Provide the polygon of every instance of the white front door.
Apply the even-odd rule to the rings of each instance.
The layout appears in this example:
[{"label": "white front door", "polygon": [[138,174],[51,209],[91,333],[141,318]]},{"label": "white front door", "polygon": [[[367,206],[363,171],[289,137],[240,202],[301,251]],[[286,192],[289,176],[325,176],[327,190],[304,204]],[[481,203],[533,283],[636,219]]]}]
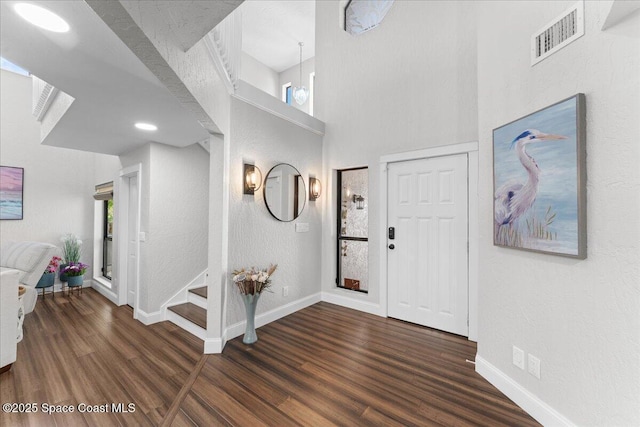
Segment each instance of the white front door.
[{"label": "white front door", "polygon": [[393,227],[393,240],[388,230],[387,238],[388,272],[388,316],[468,337],[468,176],[467,153],[388,164],[388,227]]},{"label": "white front door", "polygon": [[128,179],[128,205],[127,238],[127,304],[132,307],[135,307],[135,293],[137,286],[137,277],[138,237],[137,223],[138,211],[138,177],[135,175]]}]

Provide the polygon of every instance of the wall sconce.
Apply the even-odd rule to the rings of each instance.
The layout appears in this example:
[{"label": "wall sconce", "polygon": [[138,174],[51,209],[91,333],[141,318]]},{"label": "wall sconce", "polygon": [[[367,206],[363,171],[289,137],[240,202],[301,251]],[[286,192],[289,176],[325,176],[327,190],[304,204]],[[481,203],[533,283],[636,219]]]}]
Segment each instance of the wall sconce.
[{"label": "wall sconce", "polygon": [[244,164],[243,182],[244,186],[244,194],[252,195],[261,187],[262,181],[262,175],[260,170],[257,166],[248,164]]},{"label": "wall sconce", "polygon": [[315,201],[320,197],[321,193],[321,184],[320,180],[312,177],[309,177],[309,200],[311,201]]},{"label": "wall sconce", "polygon": [[360,210],[364,209],[364,202],[365,200],[363,196],[361,195],[354,194],[352,198],[353,201],[356,205],[356,209]]}]

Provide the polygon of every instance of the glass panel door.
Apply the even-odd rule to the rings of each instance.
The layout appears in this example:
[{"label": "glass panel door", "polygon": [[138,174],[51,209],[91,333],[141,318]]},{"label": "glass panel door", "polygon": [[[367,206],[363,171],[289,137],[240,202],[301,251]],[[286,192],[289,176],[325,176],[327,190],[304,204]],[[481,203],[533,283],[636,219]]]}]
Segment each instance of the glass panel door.
[{"label": "glass panel door", "polygon": [[338,170],[337,182],[338,186],[338,236],[337,261],[338,271],[336,282],[338,287],[361,292],[368,293],[368,167]]}]

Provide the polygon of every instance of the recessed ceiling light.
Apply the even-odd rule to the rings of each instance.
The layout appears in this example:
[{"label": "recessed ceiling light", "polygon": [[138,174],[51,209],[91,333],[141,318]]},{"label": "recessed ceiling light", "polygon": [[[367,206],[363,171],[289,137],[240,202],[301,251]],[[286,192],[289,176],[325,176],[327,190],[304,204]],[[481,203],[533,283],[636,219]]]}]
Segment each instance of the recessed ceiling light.
[{"label": "recessed ceiling light", "polygon": [[66,21],[59,16],[47,9],[28,3],[19,3],[14,6],[15,11],[24,19],[32,24],[44,29],[54,32],[63,33],[69,31],[70,27]]},{"label": "recessed ceiling light", "polygon": [[135,127],[141,130],[150,131],[155,131],[157,130],[157,126],[154,125],[149,123],[137,122],[139,123],[135,123]]}]

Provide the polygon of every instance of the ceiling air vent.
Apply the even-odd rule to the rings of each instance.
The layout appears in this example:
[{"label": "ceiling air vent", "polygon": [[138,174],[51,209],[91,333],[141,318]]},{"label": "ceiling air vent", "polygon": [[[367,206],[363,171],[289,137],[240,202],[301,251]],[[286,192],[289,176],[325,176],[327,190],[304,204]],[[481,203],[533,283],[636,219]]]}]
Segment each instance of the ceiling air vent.
[{"label": "ceiling air vent", "polygon": [[58,89],[34,75],[31,74],[33,91],[33,108],[32,113],[37,121],[42,121],[52,102],[58,92]]},{"label": "ceiling air vent", "polygon": [[584,6],[583,1],[579,1],[533,35],[531,39],[531,64],[532,66],[584,35]]}]

